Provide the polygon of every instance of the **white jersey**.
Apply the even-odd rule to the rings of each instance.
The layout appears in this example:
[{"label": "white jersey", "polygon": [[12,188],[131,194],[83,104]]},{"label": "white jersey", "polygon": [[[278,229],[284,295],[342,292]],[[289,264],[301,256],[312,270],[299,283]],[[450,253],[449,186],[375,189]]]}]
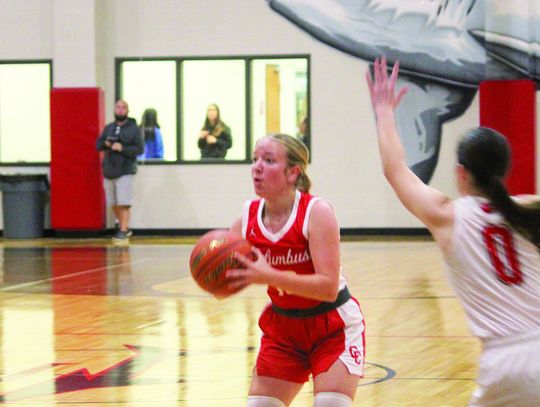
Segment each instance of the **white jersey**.
[{"label": "white jersey", "polygon": [[504,223],[501,215],[491,208],[487,200],[479,197],[465,196],[454,201],[455,219],[451,246],[445,257],[446,267],[449,280],[466,313],[470,329],[473,335],[485,340],[526,333],[540,328],[540,256],[537,247],[511,229]]}]

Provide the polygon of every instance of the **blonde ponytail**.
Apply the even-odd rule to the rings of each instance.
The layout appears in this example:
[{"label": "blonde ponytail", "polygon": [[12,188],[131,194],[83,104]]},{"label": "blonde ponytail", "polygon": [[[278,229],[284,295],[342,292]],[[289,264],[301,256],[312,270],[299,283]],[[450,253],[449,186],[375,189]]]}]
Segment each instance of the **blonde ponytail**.
[{"label": "blonde ponytail", "polygon": [[309,163],[309,151],[307,147],[303,142],[296,138],[286,134],[272,134],[265,137],[273,139],[283,145],[286,151],[287,157],[287,163],[289,167],[300,166],[300,173],[297,178],[295,186],[299,190],[303,192],[309,193],[311,186],[311,181],[306,172],[308,161]]}]

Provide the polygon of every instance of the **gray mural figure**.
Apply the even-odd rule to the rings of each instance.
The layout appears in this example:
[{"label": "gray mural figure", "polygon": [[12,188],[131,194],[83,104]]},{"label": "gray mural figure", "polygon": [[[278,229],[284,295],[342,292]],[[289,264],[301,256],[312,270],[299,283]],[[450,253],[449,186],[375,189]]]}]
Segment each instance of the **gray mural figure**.
[{"label": "gray mural figure", "polygon": [[408,96],[396,111],[398,126],[406,152],[408,165],[425,183],[429,182],[437,165],[443,123],[460,116],[470,105],[481,82],[487,80],[530,79],[540,82],[539,47],[537,39],[540,35],[540,17],[535,16],[535,10],[540,10],[540,0],[492,0],[488,1],[464,0],[267,0],[271,8],[317,39],[337,49],[369,62],[382,55],[386,56],[391,67],[396,60],[400,61],[400,86],[409,86]]}]

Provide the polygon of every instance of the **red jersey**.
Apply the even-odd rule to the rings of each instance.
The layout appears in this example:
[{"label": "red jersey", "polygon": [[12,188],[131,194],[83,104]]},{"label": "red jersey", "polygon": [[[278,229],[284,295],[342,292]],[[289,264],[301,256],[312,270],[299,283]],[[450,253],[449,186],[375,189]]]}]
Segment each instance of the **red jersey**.
[{"label": "red jersey", "polygon": [[[269,264],[276,269],[287,271],[293,271],[298,274],[314,274],[315,272],[311,257],[307,235],[308,221],[311,209],[314,203],[321,199],[296,190],[296,198],[289,218],[281,230],[275,233],[270,231],[264,226],[262,217],[265,199],[247,201],[244,206],[242,221],[242,236],[254,246],[261,250]],[[269,285],[267,292],[274,304],[281,308],[288,309],[294,308],[299,309],[311,308],[320,305],[320,301],[289,294]]]}]

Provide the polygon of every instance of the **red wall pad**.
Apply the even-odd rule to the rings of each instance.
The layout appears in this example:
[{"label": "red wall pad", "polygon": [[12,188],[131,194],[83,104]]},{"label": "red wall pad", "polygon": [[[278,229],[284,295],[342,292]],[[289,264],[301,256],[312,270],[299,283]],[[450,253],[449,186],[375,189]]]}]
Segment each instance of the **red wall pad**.
[{"label": "red wall pad", "polygon": [[95,147],[96,140],[104,126],[104,102],[103,91],[98,88],[53,88],[51,92],[51,162],[50,166],[51,196],[51,225],[53,229],[66,230],[96,230],[104,228],[106,216],[100,157]]},{"label": "red wall pad", "polygon": [[536,190],[536,88],[535,82],[528,80],[509,81],[485,81],[480,84],[480,125],[492,128],[504,134],[510,142],[512,153],[512,169],[507,181],[507,188],[511,194],[534,194]]}]

